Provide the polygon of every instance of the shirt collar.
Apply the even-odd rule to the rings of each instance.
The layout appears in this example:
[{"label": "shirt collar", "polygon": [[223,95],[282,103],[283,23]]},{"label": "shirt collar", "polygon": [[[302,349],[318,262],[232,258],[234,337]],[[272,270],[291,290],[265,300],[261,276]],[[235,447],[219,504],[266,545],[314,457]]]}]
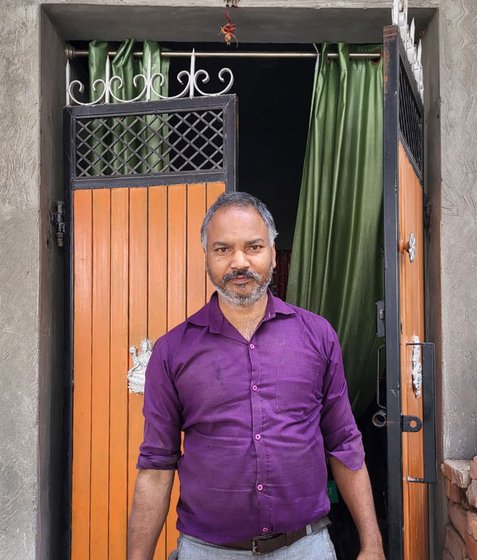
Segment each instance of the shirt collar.
[{"label": "shirt collar", "polygon": [[[214,292],[209,301],[204,307],[187,319],[187,322],[199,326],[208,326],[210,331],[214,333],[222,333],[224,318],[219,306],[217,292]],[[295,309],[291,305],[276,297],[268,289],[268,300],[264,318],[264,321],[274,318],[278,315],[292,315],[296,314]]]}]

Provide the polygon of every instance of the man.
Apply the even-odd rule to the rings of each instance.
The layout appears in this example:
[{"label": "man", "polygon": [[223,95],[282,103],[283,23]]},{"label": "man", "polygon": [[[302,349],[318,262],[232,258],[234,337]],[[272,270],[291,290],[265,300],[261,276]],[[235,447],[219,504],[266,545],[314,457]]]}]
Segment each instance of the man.
[{"label": "man", "polygon": [[[264,204],[247,193],[222,194],[207,212],[201,232],[208,274],[217,291],[205,307],[160,339],[155,346],[147,369],[144,410],[145,433],[138,463],[139,471],[129,529],[128,560],[150,560],[168,510],[174,469],[179,468],[180,498],[178,505],[179,560],[225,560],[253,558],[259,553],[270,559],[330,560],[336,557],[326,528],[329,503],[326,491],[328,459],[339,489],[355,520],[361,543],[360,560],[380,560],[384,558],[361,441],[350,408],[337,336],[325,319],[273,297],[267,289],[275,266],[274,240],[277,234],[273,219]],[[180,454],[181,430],[184,434],[184,452]]]}]

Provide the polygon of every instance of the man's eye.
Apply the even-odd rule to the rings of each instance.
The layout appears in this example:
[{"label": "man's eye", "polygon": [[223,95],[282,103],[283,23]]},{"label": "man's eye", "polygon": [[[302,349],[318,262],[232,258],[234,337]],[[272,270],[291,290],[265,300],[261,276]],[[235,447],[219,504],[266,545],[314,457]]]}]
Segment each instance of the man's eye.
[{"label": "man's eye", "polygon": [[258,251],[263,247],[260,245],[254,245],[250,246],[250,248],[251,250],[256,252],[257,251]]},{"label": "man's eye", "polygon": [[226,247],[219,247],[215,249],[215,252],[219,254],[225,254],[228,250],[228,248]]}]

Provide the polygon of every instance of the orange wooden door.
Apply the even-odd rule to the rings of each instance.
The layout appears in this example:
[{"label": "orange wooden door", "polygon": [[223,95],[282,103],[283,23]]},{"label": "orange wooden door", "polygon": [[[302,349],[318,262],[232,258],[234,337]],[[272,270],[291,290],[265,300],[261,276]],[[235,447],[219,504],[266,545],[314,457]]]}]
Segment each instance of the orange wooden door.
[{"label": "orange wooden door", "polygon": [[[398,157],[399,163],[399,270],[401,333],[400,347],[401,359],[401,409],[403,417],[423,418],[422,387],[416,376],[422,375],[422,357],[421,348],[418,344],[425,341],[424,324],[424,266],[423,191],[421,183],[410,161],[402,144],[400,144]],[[402,433],[403,518],[404,526],[404,560],[424,560],[429,558],[428,533],[428,485],[418,482],[424,478],[424,452],[423,430]]]},{"label": "orange wooden door", "polygon": [[384,33],[384,155],[385,316],[388,460],[388,560],[429,560],[429,525],[428,484],[435,482],[435,448],[433,404],[434,393],[433,346],[425,341],[424,269],[423,108],[412,71],[396,27],[387,27]]},{"label": "orange wooden door", "polygon": [[[126,558],[127,524],[136,476],[136,463],[143,430],[143,395],[128,392],[127,373],[132,366],[129,348],[147,337],[154,341],[205,304],[210,290],[207,282],[199,236],[200,225],[207,208],[226,187],[223,182],[163,186],[79,189],[72,196],[74,257],[73,264],[73,379],[72,537],[71,556],[74,560],[120,560]],[[170,512],[156,549],[155,560],[164,560],[175,547],[177,538],[175,506],[178,498],[178,483],[176,479],[173,492]]]}]

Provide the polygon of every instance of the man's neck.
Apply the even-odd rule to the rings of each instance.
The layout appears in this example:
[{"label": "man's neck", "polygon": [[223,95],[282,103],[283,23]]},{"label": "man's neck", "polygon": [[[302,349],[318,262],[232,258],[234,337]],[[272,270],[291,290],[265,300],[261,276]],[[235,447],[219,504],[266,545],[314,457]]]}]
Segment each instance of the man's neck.
[{"label": "man's neck", "polygon": [[265,293],[258,301],[253,304],[246,306],[238,306],[230,304],[219,295],[218,299],[219,307],[227,321],[233,325],[247,340],[250,340],[258,325],[264,316],[267,307],[268,299],[268,293]]}]

